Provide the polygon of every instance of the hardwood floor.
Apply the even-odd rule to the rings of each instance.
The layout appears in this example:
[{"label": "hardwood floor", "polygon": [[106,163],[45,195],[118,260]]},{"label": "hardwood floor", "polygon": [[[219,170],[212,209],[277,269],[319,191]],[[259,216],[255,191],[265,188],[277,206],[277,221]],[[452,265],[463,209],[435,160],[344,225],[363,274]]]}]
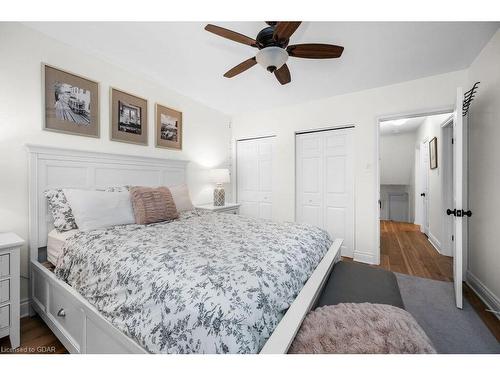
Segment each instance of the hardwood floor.
[{"label": "hardwood floor", "polygon": [[21,354],[59,354],[68,353],[65,348],[39,316],[32,317],[26,317],[21,319],[21,338],[20,347],[12,351],[10,348],[10,341],[8,337],[0,339],[0,354],[8,354],[12,353]]},{"label": "hardwood floor", "polygon": [[[381,264],[377,267],[400,273],[443,281],[453,281],[452,258],[440,255],[427,239],[425,235],[420,232],[419,227],[413,224],[387,221],[381,221]],[[68,353],[64,347],[40,318],[37,316],[32,318],[27,317],[21,320],[21,346],[14,353]],[[482,301],[464,283],[464,295],[493,334],[500,342],[500,321],[492,314],[485,311],[486,307]],[[10,353],[10,342],[8,338],[0,339],[0,354]],[[353,259],[344,258],[345,262]]]},{"label": "hardwood floor", "polygon": [[420,277],[444,281],[453,281],[453,258],[441,255],[432,245],[424,234],[420,232],[420,227],[416,224],[388,221],[381,221],[380,227],[381,239],[381,246],[380,267],[392,271]]}]

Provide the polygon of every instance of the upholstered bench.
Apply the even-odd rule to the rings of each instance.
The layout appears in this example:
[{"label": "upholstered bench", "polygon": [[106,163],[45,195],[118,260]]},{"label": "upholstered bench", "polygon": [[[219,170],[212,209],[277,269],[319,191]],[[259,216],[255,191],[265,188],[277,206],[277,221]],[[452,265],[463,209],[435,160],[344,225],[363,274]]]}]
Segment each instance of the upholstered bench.
[{"label": "upholstered bench", "polygon": [[317,302],[316,307],[335,305],[341,303],[363,303],[365,302],[390,305],[404,309],[404,307],[396,277],[392,272],[375,268],[365,265],[341,261],[335,265],[324,289]]},{"label": "upholstered bench", "polygon": [[392,272],[374,268],[370,266],[347,262],[339,262],[334,267],[314,310],[308,313],[290,348],[289,353],[356,354],[386,353],[401,354],[424,353],[435,353],[432,343],[414,318],[405,310],[396,277]]}]

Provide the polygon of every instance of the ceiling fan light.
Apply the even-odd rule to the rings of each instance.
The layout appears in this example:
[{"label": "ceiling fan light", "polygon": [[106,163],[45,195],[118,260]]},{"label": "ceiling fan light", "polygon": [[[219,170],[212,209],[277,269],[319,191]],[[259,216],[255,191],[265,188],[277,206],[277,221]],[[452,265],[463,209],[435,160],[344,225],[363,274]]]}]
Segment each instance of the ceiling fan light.
[{"label": "ceiling fan light", "polygon": [[272,47],[267,47],[260,50],[256,55],[256,59],[257,63],[266,69],[272,72],[277,69],[281,68],[286,62],[288,58],[288,54],[286,50],[280,47],[270,46]]}]

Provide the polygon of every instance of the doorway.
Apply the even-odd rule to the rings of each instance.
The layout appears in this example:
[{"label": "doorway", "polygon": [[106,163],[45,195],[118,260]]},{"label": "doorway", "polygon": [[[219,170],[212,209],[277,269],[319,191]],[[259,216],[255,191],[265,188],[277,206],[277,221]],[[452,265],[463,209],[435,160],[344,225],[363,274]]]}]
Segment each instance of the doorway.
[{"label": "doorway", "polygon": [[426,278],[448,281],[453,280],[453,258],[450,229],[450,219],[445,212],[448,205],[449,192],[445,190],[453,186],[452,179],[453,160],[451,147],[444,147],[444,143],[452,140],[448,138],[453,124],[451,110],[442,112],[391,118],[379,122],[379,165],[380,177],[379,194],[380,262],[384,267],[395,271]]}]

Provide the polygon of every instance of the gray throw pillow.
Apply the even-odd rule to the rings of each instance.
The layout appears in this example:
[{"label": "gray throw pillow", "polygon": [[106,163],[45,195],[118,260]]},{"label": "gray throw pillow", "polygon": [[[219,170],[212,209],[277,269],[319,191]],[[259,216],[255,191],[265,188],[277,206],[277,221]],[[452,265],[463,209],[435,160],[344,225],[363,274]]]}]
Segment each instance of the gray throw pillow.
[{"label": "gray throw pillow", "polygon": [[61,232],[70,230],[77,229],[77,226],[70,206],[62,189],[52,189],[44,192],[48,202],[49,209],[53,217],[54,221],[54,226],[57,230]]}]

